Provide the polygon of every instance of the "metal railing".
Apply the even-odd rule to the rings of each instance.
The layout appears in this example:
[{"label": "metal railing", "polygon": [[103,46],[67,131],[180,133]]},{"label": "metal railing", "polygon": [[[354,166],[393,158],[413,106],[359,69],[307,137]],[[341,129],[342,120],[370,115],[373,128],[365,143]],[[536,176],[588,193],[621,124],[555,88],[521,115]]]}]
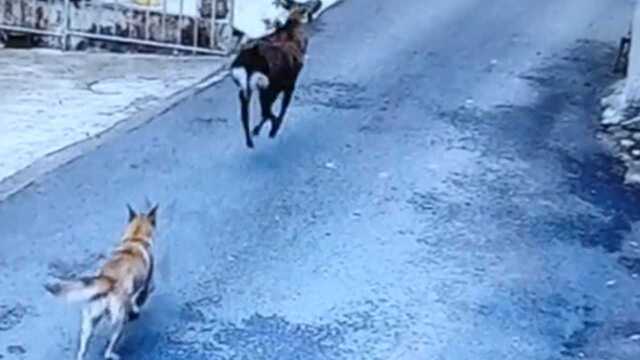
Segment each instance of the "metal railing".
[{"label": "metal railing", "polygon": [[77,43],[115,43],[128,44],[134,47],[168,49],[195,53],[212,54],[226,54],[231,50],[228,43],[232,38],[233,0],[145,0],[146,4],[140,4],[141,0],[0,0],[0,30],[12,32],[32,34],[57,41],[57,45],[63,49],[78,48]]}]

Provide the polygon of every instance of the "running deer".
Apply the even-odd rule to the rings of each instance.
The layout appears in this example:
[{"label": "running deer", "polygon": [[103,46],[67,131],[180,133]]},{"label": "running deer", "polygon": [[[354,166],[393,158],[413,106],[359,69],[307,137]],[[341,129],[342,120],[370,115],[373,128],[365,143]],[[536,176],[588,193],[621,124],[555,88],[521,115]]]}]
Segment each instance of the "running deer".
[{"label": "running deer", "polygon": [[[307,14],[304,8],[294,8],[289,15],[286,23],[269,36],[259,40],[240,51],[240,52],[231,64],[231,75],[234,81],[239,88],[239,96],[241,108],[241,118],[246,140],[246,145],[250,148],[254,147],[252,136],[258,136],[262,127],[267,121],[271,122],[269,137],[274,138],[277,134],[282,124],[286,112],[291,102],[298,77],[303,67],[308,41],[303,29],[303,20]],[[254,91],[258,92],[261,107],[262,121],[250,131],[250,121],[249,117],[251,96]],[[283,96],[280,109],[277,118],[272,111],[272,107],[276,99],[282,92]]]}]

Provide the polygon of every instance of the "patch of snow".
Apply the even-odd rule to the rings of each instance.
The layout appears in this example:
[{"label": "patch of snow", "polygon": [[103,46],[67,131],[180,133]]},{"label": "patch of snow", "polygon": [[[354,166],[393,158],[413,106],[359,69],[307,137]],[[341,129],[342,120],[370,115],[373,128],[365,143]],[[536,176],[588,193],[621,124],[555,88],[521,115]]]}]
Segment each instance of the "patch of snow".
[{"label": "patch of snow", "polygon": [[337,168],[336,164],[333,162],[328,162],[324,164],[324,166],[325,168],[333,170]]},{"label": "patch of snow", "polygon": [[639,122],[640,122],[640,116],[637,116],[630,119],[626,120],[622,122],[621,123],[622,126],[627,126],[635,124]]},{"label": "patch of snow", "polygon": [[635,142],[633,140],[629,139],[624,139],[620,140],[620,145],[624,148],[629,148],[634,146],[635,144]]},{"label": "patch of snow", "polygon": [[621,153],[619,156],[619,157],[624,163],[629,162],[633,160],[632,156],[627,153]]},{"label": "patch of snow", "polygon": [[617,125],[624,120],[624,111],[626,104],[624,90],[625,82],[622,80],[615,83],[611,88],[611,94],[601,99],[601,104],[604,109],[601,122],[604,125]]},{"label": "patch of snow", "polygon": [[640,164],[637,162],[632,162],[627,164],[627,170],[625,174],[625,179],[624,183],[627,184],[640,184]]},{"label": "patch of snow", "polygon": [[603,113],[601,123],[604,125],[616,125],[620,124],[623,119],[623,116],[621,110],[617,108],[610,107],[605,109]]},{"label": "patch of snow", "polygon": [[619,140],[627,138],[631,136],[631,132],[623,129],[619,129],[615,131],[614,131],[612,135],[616,140]]},{"label": "patch of snow", "polygon": [[610,88],[610,94],[601,100],[601,105],[604,107],[620,107],[624,102],[624,95],[625,81],[621,80],[613,84]]},{"label": "patch of snow", "polygon": [[386,179],[390,177],[390,173],[386,172],[380,172],[378,175],[379,178],[382,179]]}]

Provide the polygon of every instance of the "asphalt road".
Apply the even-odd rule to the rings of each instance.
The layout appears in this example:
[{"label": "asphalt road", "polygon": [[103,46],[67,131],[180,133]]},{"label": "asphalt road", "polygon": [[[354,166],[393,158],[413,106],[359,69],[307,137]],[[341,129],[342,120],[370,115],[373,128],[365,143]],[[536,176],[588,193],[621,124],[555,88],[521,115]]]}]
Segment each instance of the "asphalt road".
[{"label": "asphalt road", "polygon": [[[91,272],[118,239],[126,220],[126,202],[142,207],[145,197],[160,202],[157,292],[120,347],[124,359],[279,359],[449,359],[637,359],[640,354],[640,300],[635,272],[640,272],[636,239],[640,212],[636,194],[621,185],[619,165],[604,153],[595,138],[599,95],[614,79],[609,75],[617,38],[626,31],[632,6],[630,1],[580,0],[513,1],[509,0],[348,0],[314,24],[309,56],[291,112],[278,139],[258,138],[253,152],[244,148],[235,88],[229,79],[174,108],[154,121],[57,170],[0,205],[0,359],[72,359],[80,321],[77,307],[62,305],[44,293],[41,285],[50,279]],[[99,358],[107,338],[96,337],[90,358]]]}]

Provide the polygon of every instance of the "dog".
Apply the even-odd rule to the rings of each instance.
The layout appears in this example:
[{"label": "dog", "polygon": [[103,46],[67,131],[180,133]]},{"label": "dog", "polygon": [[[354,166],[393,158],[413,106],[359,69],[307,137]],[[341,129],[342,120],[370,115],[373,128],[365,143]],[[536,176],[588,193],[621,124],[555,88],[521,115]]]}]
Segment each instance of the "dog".
[{"label": "dog", "polygon": [[[271,130],[268,137],[273,138],[277,135],[291,101],[299,75],[303,67],[308,44],[308,40],[303,29],[303,22],[307,13],[306,8],[296,7],[291,12],[285,24],[270,35],[248,45],[239,52],[231,65],[231,77],[238,87],[241,107],[241,117],[247,148],[254,148],[252,136],[258,136],[262,127],[267,121],[271,121]],[[256,90],[259,94],[263,120],[250,132],[249,107],[252,94]],[[272,113],[272,105],[280,94],[283,95],[280,111],[277,117]]]},{"label": "dog", "polygon": [[138,214],[127,204],[129,215],[128,222],[120,244],[113,252],[110,258],[101,268],[97,275],[45,285],[45,289],[50,293],[69,302],[84,302],[82,316],[79,347],[77,353],[76,360],[82,360],[86,354],[87,346],[95,327],[103,318],[108,317],[113,330],[104,357],[109,360],[117,360],[121,357],[115,353],[114,349],[121,336],[125,324],[138,318],[142,307],[147,301],[149,295],[153,290],[153,278],[154,260],[152,252],[153,236],[156,226],[158,204],[145,214]]}]

